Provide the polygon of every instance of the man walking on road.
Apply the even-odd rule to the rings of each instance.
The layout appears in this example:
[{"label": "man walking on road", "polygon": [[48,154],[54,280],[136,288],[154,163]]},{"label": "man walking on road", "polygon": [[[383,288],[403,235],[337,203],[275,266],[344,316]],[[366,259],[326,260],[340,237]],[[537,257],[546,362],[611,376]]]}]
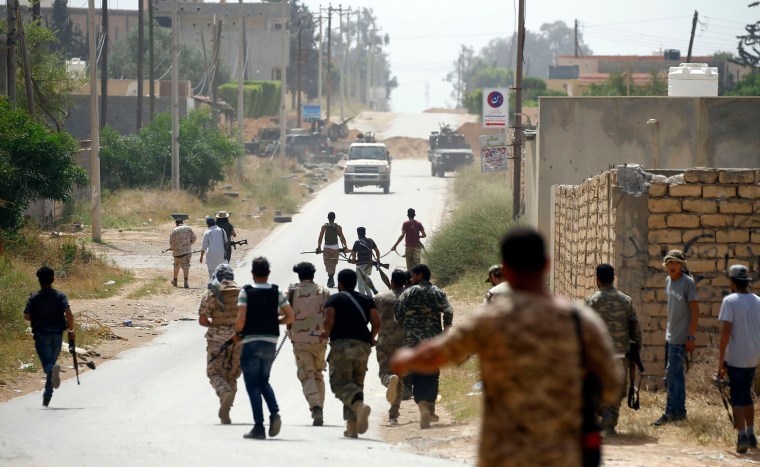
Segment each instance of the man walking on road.
[{"label": "man walking on road", "polygon": [[665,256],[663,264],[668,274],[666,278],[667,309],[666,350],[667,355],[666,374],[667,397],[665,413],[651,425],[658,426],[686,419],[687,415],[685,403],[686,394],[684,361],[686,357],[686,352],[693,352],[695,348],[696,335],[699,313],[697,292],[694,280],[683,271],[686,266],[685,252],[678,250],[672,250]]},{"label": "man walking on road", "polygon": [[218,416],[222,424],[231,424],[230,411],[234,401],[237,389],[237,380],[241,374],[240,363],[241,345],[233,345],[227,348],[219,355],[220,349],[235,331],[235,325],[238,311],[237,304],[240,288],[234,281],[234,273],[230,265],[223,263],[215,269],[214,276],[208,285],[208,290],[201,299],[199,310],[199,325],[209,328],[205,335],[207,342],[207,376],[220,401]]},{"label": "man walking on road", "polygon": [[335,222],[335,212],[329,212],[327,217],[329,221],[321,226],[316,253],[323,253],[323,260],[328,276],[327,288],[331,288],[335,286],[334,277],[339,256],[340,250],[340,244],[343,244],[342,251],[347,251],[347,242],[343,234],[342,227]]},{"label": "man walking on road", "polygon": [[[620,381],[609,337],[600,318],[586,306],[573,306],[562,298],[550,296],[544,286],[549,264],[541,235],[532,229],[516,228],[507,233],[501,243],[504,276],[512,288],[512,293],[495,301],[467,319],[445,335],[423,343],[413,349],[403,348],[392,359],[391,369],[401,375],[410,370],[430,374],[447,364],[460,364],[473,354],[479,356],[485,401],[478,455],[478,467],[517,466],[563,466],[578,467],[582,466],[582,382],[587,371],[600,377],[602,402],[613,403],[618,397]],[[585,354],[585,368],[582,364],[581,351]]]},{"label": "man walking on road", "polygon": [[365,227],[357,227],[357,234],[359,238],[354,244],[351,251],[350,262],[356,263],[356,271],[358,278],[358,282],[359,292],[364,294],[369,297],[373,297],[373,286],[369,277],[371,275],[374,261],[379,261],[380,253],[378,248],[374,241],[370,238],[366,237],[366,231]]},{"label": "man walking on road", "polygon": [[754,430],[754,406],[752,396],[753,382],[756,368],[760,360],[760,297],[748,291],[750,278],[746,265],[732,265],[729,269],[730,288],[732,293],[723,299],[718,319],[723,323],[719,351],[719,367],[718,376],[722,380],[727,373],[730,384],[730,391],[735,423],[738,433],[737,452],[745,454],[749,448],[757,449],[757,440]]},{"label": "man walking on road", "polygon": [[404,285],[408,279],[409,273],[400,269],[392,271],[391,280],[391,290],[378,294],[374,298],[381,321],[380,331],[376,348],[376,354],[379,367],[379,375],[381,382],[387,389],[386,398],[391,405],[389,412],[389,424],[393,426],[398,425],[399,410],[404,388],[403,380],[390,371],[390,357],[404,344],[404,328],[395,322],[394,315],[394,309],[398,298],[404,290]]},{"label": "man walking on road", "polygon": [[217,266],[225,261],[224,255],[226,246],[228,241],[225,231],[217,226],[214,218],[207,216],[206,221],[208,229],[203,236],[200,257],[200,263],[202,263],[205,255],[208,269],[209,279],[211,279]]},{"label": "man walking on road", "polygon": [[293,271],[298,274],[299,283],[291,287],[288,293],[290,302],[294,312],[294,321],[288,325],[288,331],[293,347],[297,369],[297,376],[302,386],[303,393],[309,406],[314,426],[323,426],[323,411],[325,396],[325,386],[323,373],[327,367],[325,359],[327,343],[327,335],[324,331],[325,309],[325,304],[330,294],[329,290],[313,282],[316,269],[313,264],[306,262],[295,264]]},{"label": "man walking on road", "polygon": [[269,383],[269,379],[279,335],[279,325],[293,323],[294,314],[285,294],[275,284],[269,284],[270,266],[266,258],[257,256],[252,263],[252,272],[254,284],[244,286],[238,297],[238,313],[235,328],[234,342],[243,341],[240,363],[246,387],[252,408],[254,423],[253,429],[243,436],[248,439],[266,439],[262,401],[262,397],[266,402],[270,415],[269,436],[274,437],[279,433],[281,426],[281,419],[274,391]]},{"label": "man walking on road", "polygon": [[[640,346],[642,341],[642,335],[636,312],[633,305],[631,297],[617,290],[614,285],[615,273],[613,266],[606,264],[601,264],[596,267],[596,284],[599,289],[586,300],[587,305],[596,311],[603,320],[612,339],[620,374],[624,375],[624,382],[629,369],[630,361],[626,356],[631,348],[631,344]],[[618,421],[621,402],[626,396],[625,383],[615,404],[603,405],[600,410],[601,422],[601,428],[606,435],[615,435]]]},{"label": "man walking on road", "polygon": [[27,301],[23,314],[25,320],[30,321],[36,350],[46,377],[45,388],[43,394],[43,406],[48,407],[54,391],[60,386],[60,366],[56,363],[62,347],[62,332],[67,330],[70,343],[74,338],[74,319],[66,295],[52,287],[54,281],[55,273],[53,269],[43,265],[36,273],[40,287],[39,291],[32,294]]},{"label": "man walking on road", "polygon": [[175,222],[175,227],[170,235],[169,244],[169,248],[173,253],[173,263],[174,271],[172,285],[177,288],[178,274],[181,267],[184,278],[184,289],[189,287],[188,281],[190,264],[192,256],[192,246],[197,238],[193,231],[190,227],[185,225],[182,219],[177,219]]},{"label": "man walking on road", "polygon": [[[330,336],[331,349],[327,359],[329,363],[330,387],[336,398],[343,402],[343,416],[347,426],[343,436],[355,438],[367,431],[371,408],[364,403],[363,388],[371,346],[375,344],[381,323],[375,304],[372,299],[354,291],[357,279],[356,273],[349,269],[343,269],[338,275],[338,288],[340,292],[330,297],[326,304],[325,332]],[[366,328],[369,323],[372,329]]]},{"label": "man walking on road", "polygon": [[402,233],[394,245],[391,250],[395,251],[400,242],[405,238],[405,251],[404,255],[406,260],[407,267],[407,271],[411,271],[414,266],[421,263],[421,253],[424,247],[420,240],[427,237],[423,226],[420,222],[415,220],[416,214],[414,208],[409,208],[407,212],[408,220],[402,224]]},{"label": "man walking on road", "polygon": [[232,245],[231,243],[237,235],[233,225],[229,222],[229,214],[225,211],[219,211],[216,215],[215,221],[217,226],[225,232],[227,239],[225,246],[224,260],[229,263],[231,257],[232,249]]},{"label": "man walking on road", "polygon": [[[411,269],[411,279],[413,286],[403,292],[399,297],[395,305],[394,312],[395,321],[405,329],[404,346],[415,347],[425,340],[433,338],[448,331],[453,321],[453,311],[444,292],[430,283],[431,273],[427,265],[419,264]],[[420,415],[420,428],[425,429],[429,428],[431,421],[439,421],[435,411],[435,405],[438,394],[439,371],[429,374],[411,372],[413,398],[419,407]]]}]

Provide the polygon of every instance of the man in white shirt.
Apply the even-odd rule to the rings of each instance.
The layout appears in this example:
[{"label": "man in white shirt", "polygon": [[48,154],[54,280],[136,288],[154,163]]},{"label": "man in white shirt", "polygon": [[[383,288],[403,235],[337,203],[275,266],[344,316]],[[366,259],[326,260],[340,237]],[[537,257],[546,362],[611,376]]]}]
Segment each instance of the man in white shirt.
[{"label": "man in white shirt", "polygon": [[224,257],[225,253],[225,247],[228,241],[225,231],[217,226],[214,217],[206,216],[206,222],[208,229],[203,236],[200,257],[200,262],[202,264],[205,256],[208,269],[209,279],[211,279],[216,268],[221,263],[226,262]]}]

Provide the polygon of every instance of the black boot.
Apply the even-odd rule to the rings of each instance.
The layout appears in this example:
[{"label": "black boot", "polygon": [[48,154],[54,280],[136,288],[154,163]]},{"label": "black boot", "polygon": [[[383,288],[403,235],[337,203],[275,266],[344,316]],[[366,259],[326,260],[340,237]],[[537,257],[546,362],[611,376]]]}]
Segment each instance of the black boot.
[{"label": "black boot", "polygon": [[329,288],[333,288],[335,285],[334,279],[334,275],[330,275],[328,276],[327,287]]}]

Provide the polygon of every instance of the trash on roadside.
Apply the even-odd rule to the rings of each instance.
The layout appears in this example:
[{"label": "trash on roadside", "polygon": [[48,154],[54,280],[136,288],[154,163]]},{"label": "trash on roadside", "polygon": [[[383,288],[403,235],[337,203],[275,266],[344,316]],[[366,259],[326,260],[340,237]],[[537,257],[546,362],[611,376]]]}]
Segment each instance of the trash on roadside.
[{"label": "trash on roadside", "polygon": [[114,285],[116,282],[114,280],[110,280],[106,282],[103,284],[106,286]]},{"label": "trash on roadside", "polygon": [[133,326],[133,322],[130,320],[125,320],[123,323],[124,326],[127,327],[131,327]]},{"label": "trash on roadside", "polygon": [[33,363],[23,363],[19,366],[19,370],[26,370],[33,369]]}]

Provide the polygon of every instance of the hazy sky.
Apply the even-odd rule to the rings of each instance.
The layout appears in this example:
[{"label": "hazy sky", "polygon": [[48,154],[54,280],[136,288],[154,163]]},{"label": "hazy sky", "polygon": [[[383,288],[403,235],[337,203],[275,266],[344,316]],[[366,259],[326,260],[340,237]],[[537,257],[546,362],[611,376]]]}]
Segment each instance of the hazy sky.
[{"label": "hazy sky", "polygon": [[[398,77],[400,87],[393,92],[393,109],[397,111],[418,111],[428,107],[438,107],[452,104],[451,85],[443,80],[452,67],[461,44],[472,46],[478,51],[493,38],[510,36],[515,32],[517,1],[497,0],[379,0],[342,0],[343,7],[368,7],[373,9],[380,25],[390,37],[389,49],[392,73]],[[746,23],[760,20],[760,7],[748,8],[749,0],[639,0],[631,2],[616,0],[526,0],[526,28],[538,32],[541,24],[561,20],[572,26],[574,19],[578,20],[586,44],[597,54],[613,55],[628,54],[649,55],[655,48],[678,49],[686,56],[694,11],[698,10],[700,19],[694,44],[694,55],[709,55],[716,51],[736,51],[736,35],[741,34]],[[109,0],[109,7],[136,9],[136,0]],[[303,0],[314,13],[321,6],[326,8],[329,2],[325,0]],[[86,0],[69,0],[70,6],[86,6]]]}]

